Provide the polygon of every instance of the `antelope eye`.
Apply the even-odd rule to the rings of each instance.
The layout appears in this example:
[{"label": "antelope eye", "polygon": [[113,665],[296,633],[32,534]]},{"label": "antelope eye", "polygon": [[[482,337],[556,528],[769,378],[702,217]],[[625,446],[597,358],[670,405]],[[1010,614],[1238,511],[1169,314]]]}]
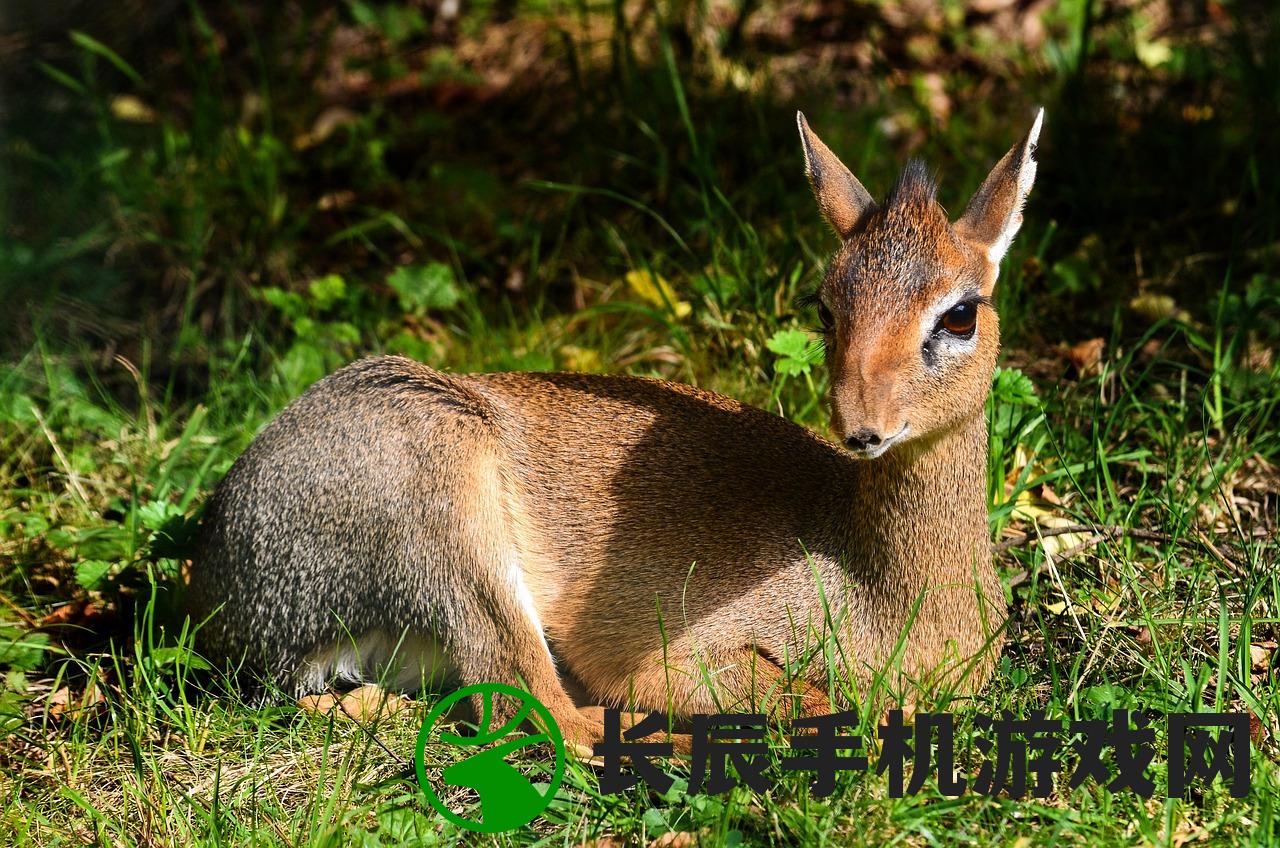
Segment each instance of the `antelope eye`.
[{"label": "antelope eye", "polygon": [[944,330],[952,335],[963,338],[971,336],[975,330],[977,313],[977,304],[971,301],[967,301],[955,305],[943,315],[939,322],[938,330]]},{"label": "antelope eye", "polygon": [[828,307],[823,303],[820,300],[817,305],[817,310],[824,332],[830,332],[834,327],[834,316]]}]

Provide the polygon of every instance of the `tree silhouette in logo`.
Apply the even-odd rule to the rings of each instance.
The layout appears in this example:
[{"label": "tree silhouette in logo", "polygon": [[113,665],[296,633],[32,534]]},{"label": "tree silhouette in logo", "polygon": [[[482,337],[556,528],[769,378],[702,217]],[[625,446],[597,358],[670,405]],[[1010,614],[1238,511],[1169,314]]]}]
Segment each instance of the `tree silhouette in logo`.
[{"label": "tree silhouette in logo", "polygon": [[[483,832],[503,832],[520,827],[538,816],[550,803],[563,777],[565,766],[565,748],[560,731],[549,711],[528,693],[504,684],[488,683],[463,688],[442,699],[429,714],[418,736],[415,763],[419,783],[432,806],[446,818],[463,828]],[[449,786],[470,788],[479,796],[480,818],[476,820],[456,813],[443,802],[427,773],[425,754],[434,730],[449,708],[458,702],[474,695],[481,706],[477,735],[463,736],[442,730],[436,735],[436,744],[477,750],[464,759],[443,769],[439,778]],[[549,786],[541,793],[524,773],[506,758],[521,749],[549,742],[555,746],[555,762]],[[494,696],[506,697],[519,705],[513,716],[494,729]],[[537,729],[532,733],[521,730],[527,723]]]}]

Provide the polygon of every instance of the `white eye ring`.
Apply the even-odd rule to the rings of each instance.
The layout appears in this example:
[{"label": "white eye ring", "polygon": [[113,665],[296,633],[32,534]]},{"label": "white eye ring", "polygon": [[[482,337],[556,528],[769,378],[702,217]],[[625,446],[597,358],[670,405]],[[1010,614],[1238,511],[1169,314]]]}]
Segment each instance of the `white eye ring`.
[{"label": "white eye ring", "polygon": [[[977,328],[978,304],[975,300],[962,300],[943,313],[938,320],[934,331],[934,335],[949,335],[954,338],[964,340],[972,337]],[[954,329],[948,325],[948,319],[956,319],[959,323],[961,329]]]},{"label": "white eye ring", "polygon": [[[977,311],[981,302],[974,291],[966,288],[960,291],[954,291],[948,294],[947,298],[939,300],[935,308],[926,312],[921,321],[922,346],[925,360],[929,365],[936,366],[939,356],[961,355],[970,353],[976,349],[977,333]],[[961,335],[948,330],[942,325],[945,317],[958,307],[969,303],[975,311],[973,329],[967,334]]]}]

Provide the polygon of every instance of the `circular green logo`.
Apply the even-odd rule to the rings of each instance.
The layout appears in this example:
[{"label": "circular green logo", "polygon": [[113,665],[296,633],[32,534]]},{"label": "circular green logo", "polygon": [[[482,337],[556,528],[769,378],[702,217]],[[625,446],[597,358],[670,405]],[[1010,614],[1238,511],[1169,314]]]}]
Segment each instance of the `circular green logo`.
[{"label": "circular green logo", "polygon": [[[549,710],[528,693],[512,686],[496,683],[484,683],[459,689],[441,700],[429,713],[418,736],[415,757],[415,766],[419,784],[431,805],[447,819],[460,827],[473,831],[495,833],[513,830],[533,820],[550,804],[562,780],[566,765],[566,755],[563,737]],[[542,767],[535,762],[523,770],[507,760],[508,756],[528,747],[548,743],[555,747],[555,761],[548,787],[540,793],[526,771],[538,772]],[[482,707],[476,736],[461,736],[441,730],[437,727],[448,710],[460,701],[477,694]],[[440,796],[439,781],[445,785],[471,791],[479,797],[480,817],[477,821],[455,813]],[[425,757],[428,744],[434,739],[437,745],[457,747],[474,751],[461,761],[443,767],[431,766],[438,774],[437,782],[431,779]],[[496,694],[519,704],[513,716],[495,729],[493,703]],[[529,733],[522,729],[526,722],[535,726],[535,732]]]}]

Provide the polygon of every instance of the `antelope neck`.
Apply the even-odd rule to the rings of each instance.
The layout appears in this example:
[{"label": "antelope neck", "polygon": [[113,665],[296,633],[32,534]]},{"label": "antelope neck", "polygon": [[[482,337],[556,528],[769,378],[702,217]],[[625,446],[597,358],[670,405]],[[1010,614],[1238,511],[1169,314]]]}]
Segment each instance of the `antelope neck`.
[{"label": "antelope neck", "polygon": [[856,467],[848,550],[886,581],[903,583],[917,591],[941,583],[973,583],[974,567],[989,569],[986,492],[987,438],[985,416],[979,413],[926,444],[909,443]]}]

